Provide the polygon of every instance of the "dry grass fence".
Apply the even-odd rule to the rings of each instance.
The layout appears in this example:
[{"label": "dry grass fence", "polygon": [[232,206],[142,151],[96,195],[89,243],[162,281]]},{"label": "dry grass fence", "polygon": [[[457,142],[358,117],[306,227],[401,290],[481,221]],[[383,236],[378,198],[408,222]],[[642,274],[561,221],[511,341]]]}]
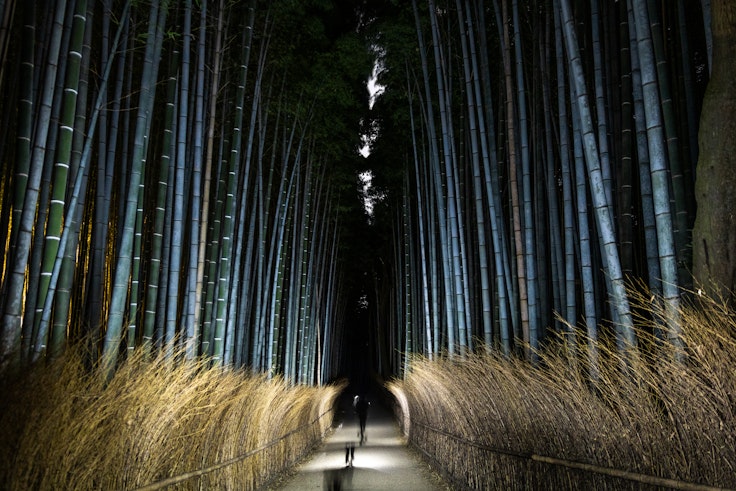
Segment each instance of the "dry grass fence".
[{"label": "dry grass fence", "polygon": [[0,488],[7,490],[37,489],[41,490],[160,489],[256,489],[273,479],[301,458],[321,440],[332,422],[334,402],[342,389],[340,384],[323,387],[292,386],[281,380],[234,370],[211,369],[201,362],[173,362],[162,357],[151,360],[135,357],[125,362],[109,383],[104,384],[96,373],[85,368],[78,355],[71,351],[63,359],[20,376],[4,377],[0,384]]},{"label": "dry grass fence", "polygon": [[[698,308],[682,307],[679,313],[686,356],[678,358],[651,334],[658,329],[645,314],[639,318],[640,358],[628,361],[628,371],[617,351],[599,343],[598,378],[592,383],[584,356],[574,356],[562,341],[540,353],[540,363],[534,367],[525,362],[491,354],[472,355],[466,359],[414,360],[406,380],[389,383],[389,390],[394,394],[401,423],[412,444],[421,450],[458,489],[599,489],[736,489],[736,316],[720,303],[703,298]],[[665,312],[640,296],[637,308],[662,316]],[[586,343],[578,332],[578,348]]]}]

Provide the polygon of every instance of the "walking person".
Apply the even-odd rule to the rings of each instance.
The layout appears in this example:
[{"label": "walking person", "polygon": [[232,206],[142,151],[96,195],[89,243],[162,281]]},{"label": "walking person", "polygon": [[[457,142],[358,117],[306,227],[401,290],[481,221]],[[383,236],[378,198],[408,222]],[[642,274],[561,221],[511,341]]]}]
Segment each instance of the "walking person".
[{"label": "walking person", "polygon": [[364,396],[360,396],[356,395],[353,400],[353,404],[355,411],[358,415],[360,428],[359,432],[360,440],[360,445],[364,444],[365,438],[365,427],[367,418],[367,414],[370,403]]},{"label": "walking person", "polygon": [[354,447],[354,443],[346,443],[345,450],[346,451],[345,456],[345,463],[346,467],[352,467],[353,465],[354,453],[355,448]]}]

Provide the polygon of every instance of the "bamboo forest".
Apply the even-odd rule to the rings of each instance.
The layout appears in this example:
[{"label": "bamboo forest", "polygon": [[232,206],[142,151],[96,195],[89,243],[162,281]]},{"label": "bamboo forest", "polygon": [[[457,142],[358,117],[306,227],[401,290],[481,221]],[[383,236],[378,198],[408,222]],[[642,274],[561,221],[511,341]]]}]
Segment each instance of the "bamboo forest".
[{"label": "bamboo forest", "polygon": [[[452,489],[736,489],[736,215],[736,1],[713,0],[0,0],[0,310],[0,489],[138,489],[157,481],[181,489],[267,489],[330,433],[342,395],[367,388],[391,408],[406,440]],[[197,476],[164,481],[199,469]]]}]

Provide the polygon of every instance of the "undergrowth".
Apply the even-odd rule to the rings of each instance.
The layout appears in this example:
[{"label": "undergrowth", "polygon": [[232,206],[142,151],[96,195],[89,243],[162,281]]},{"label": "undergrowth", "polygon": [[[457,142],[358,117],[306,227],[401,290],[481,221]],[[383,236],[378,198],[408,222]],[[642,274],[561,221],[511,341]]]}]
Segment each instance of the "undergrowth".
[{"label": "undergrowth", "polygon": [[[171,477],[205,469],[230,460],[234,463],[176,484],[173,489],[256,489],[292,465],[320,441],[331,424],[334,401],[342,388],[340,384],[323,387],[291,386],[281,379],[234,370],[208,368],[204,362],[173,361],[160,357],[150,360],[136,355],[124,363],[108,383],[104,383],[98,373],[85,367],[79,354],[70,349],[61,359],[19,375],[3,377],[0,383],[0,488],[8,490],[51,489],[99,490],[104,489],[136,489]],[[269,447],[247,458],[237,458],[265,446]]]},{"label": "undergrowth", "polygon": [[[539,363],[533,364],[493,352],[471,355],[465,358],[414,359],[405,380],[390,382],[389,388],[396,398],[399,419],[412,444],[422,450],[457,488],[486,489],[660,489],[669,487],[687,489],[688,483],[736,489],[736,316],[721,303],[700,297],[698,306],[681,306],[677,312],[683,349],[679,351],[663,340],[675,334],[650,319],[665,319],[665,309],[643,296],[637,298],[639,350],[627,357],[604,343],[596,342],[598,356],[592,364],[587,347],[590,341],[577,331],[574,344],[568,334],[539,353]],[[584,471],[579,464],[596,466]]]}]

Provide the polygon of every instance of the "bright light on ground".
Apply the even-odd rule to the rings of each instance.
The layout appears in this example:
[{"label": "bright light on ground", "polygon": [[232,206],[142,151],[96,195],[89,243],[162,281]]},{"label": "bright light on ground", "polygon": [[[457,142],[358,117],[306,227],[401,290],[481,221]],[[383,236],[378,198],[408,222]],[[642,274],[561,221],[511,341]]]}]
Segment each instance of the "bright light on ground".
[{"label": "bright light on ground", "polygon": [[[358,422],[350,401],[350,397],[342,397],[338,412],[341,423],[327,438],[323,445],[309,460],[298,467],[298,473],[281,487],[281,491],[289,491],[309,489],[356,489],[435,490],[442,489],[427,471],[426,464],[421,463],[408,451],[405,438],[400,433],[393,418],[393,414],[374,400],[368,413],[365,433],[366,439],[362,446],[359,442]],[[346,461],[346,447],[354,448],[352,466]]]}]

